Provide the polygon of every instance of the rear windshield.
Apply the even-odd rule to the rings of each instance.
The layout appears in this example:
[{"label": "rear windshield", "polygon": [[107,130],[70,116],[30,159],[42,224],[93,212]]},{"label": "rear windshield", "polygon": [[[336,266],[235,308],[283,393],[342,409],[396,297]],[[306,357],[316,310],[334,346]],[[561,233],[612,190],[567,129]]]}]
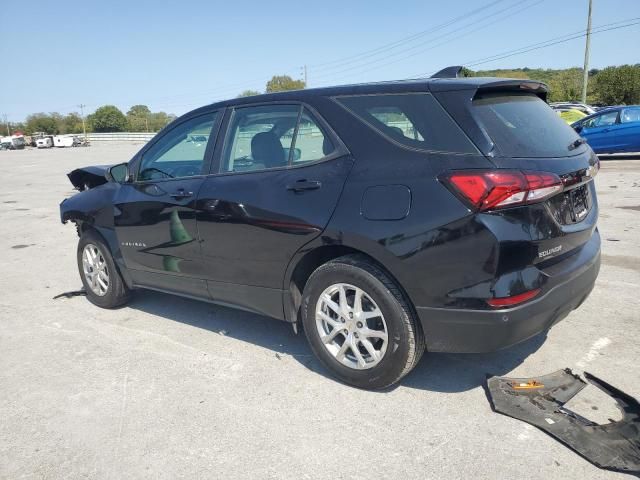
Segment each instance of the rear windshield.
[{"label": "rear windshield", "polygon": [[473,101],[473,107],[474,117],[479,121],[495,144],[500,155],[510,157],[562,157],[582,153],[584,146],[573,149],[569,146],[579,138],[576,132],[549,107],[544,101],[534,94],[511,94],[484,94],[476,97]]},{"label": "rear windshield", "polygon": [[423,150],[468,153],[478,153],[476,148],[453,120],[449,116],[431,94],[417,93],[413,94],[384,94],[335,97],[335,99],[354,114],[388,138],[407,147]]}]

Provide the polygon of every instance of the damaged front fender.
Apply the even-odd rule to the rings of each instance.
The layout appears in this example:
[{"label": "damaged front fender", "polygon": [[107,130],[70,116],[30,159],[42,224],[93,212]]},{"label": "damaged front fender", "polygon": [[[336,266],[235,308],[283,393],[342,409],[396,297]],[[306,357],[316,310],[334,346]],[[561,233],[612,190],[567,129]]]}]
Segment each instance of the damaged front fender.
[{"label": "damaged front fender", "polygon": [[86,222],[90,224],[104,227],[113,228],[114,223],[113,207],[114,209],[113,201],[116,190],[120,185],[110,182],[88,190],[84,190],[73,196],[64,200],[60,205],[60,216],[62,223],[66,223],[67,221]]}]

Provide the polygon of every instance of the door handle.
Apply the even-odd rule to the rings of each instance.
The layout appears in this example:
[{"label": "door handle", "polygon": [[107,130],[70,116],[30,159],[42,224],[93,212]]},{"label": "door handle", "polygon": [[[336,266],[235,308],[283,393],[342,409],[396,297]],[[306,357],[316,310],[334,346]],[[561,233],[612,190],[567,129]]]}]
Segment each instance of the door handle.
[{"label": "door handle", "polygon": [[297,193],[303,191],[319,189],[322,185],[320,181],[302,179],[295,182],[286,186],[286,189]]},{"label": "door handle", "polygon": [[179,190],[173,193],[170,193],[169,196],[176,199],[181,199],[188,198],[193,196],[193,192],[188,192],[183,189],[179,189]]}]

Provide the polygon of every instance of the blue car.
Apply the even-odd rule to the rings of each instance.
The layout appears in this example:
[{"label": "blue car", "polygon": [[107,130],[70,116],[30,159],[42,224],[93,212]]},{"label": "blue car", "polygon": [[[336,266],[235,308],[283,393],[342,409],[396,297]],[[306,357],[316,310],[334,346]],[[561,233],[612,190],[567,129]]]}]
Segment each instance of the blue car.
[{"label": "blue car", "polygon": [[581,136],[585,138],[593,150],[598,154],[611,153],[640,152],[640,105],[622,106],[603,109],[576,122],[571,125]]}]

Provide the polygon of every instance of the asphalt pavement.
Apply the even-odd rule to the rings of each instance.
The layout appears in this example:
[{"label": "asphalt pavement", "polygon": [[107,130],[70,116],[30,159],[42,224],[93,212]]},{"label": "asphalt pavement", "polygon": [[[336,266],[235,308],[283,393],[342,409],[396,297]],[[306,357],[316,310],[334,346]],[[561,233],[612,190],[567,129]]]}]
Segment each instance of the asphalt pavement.
[{"label": "asphalt pavement", "polygon": [[[74,193],[65,174],[78,166],[126,162],[140,145],[95,145],[85,148],[0,152],[2,179],[0,199],[0,478],[81,478],[104,479],[138,478],[411,479],[475,478],[613,479],[625,476],[600,470],[533,426],[492,412],[482,386],[487,374],[531,377],[567,367],[592,373],[640,399],[640,160],[605,160],[596,181],[599,194],[603,265],[595,288],[585,303],[549,332],[510,349],[492,354],[472,355],[426,354],[416,369],[395,388],[380,393],[358,390],[335,382],[313,357],[303,337],[295,335],[288,324],[242,311],[148,291],[138,291],[130,305],[116,310],[100,310],[82,297],[52,299],[58,294],[81,288],[75,261],[77,238],[73,225],[59,223],[58,203]],[[607,420],[618,413],[596,396],[583,400],[584,414]]]}]

